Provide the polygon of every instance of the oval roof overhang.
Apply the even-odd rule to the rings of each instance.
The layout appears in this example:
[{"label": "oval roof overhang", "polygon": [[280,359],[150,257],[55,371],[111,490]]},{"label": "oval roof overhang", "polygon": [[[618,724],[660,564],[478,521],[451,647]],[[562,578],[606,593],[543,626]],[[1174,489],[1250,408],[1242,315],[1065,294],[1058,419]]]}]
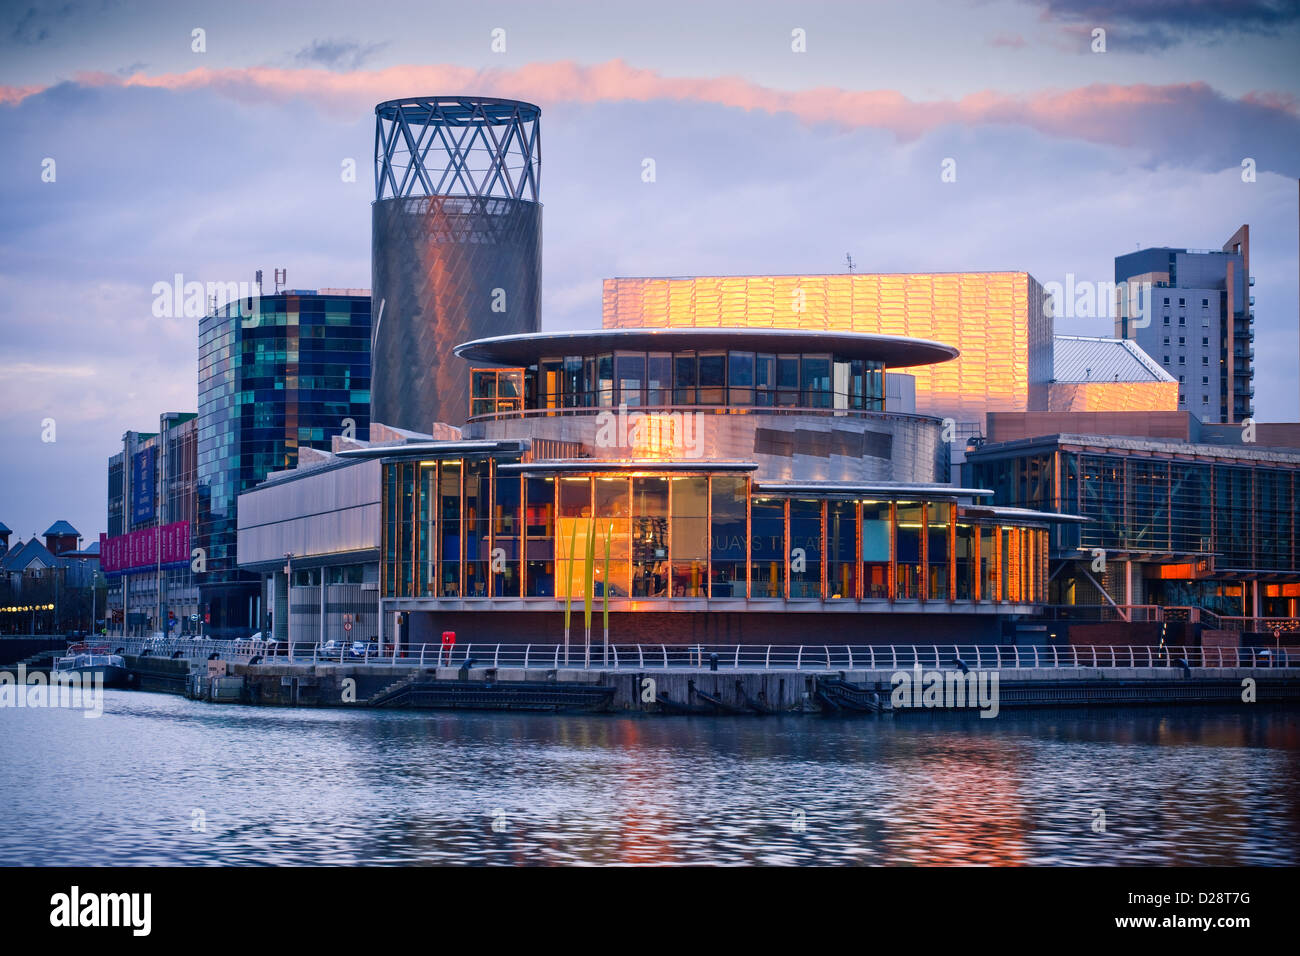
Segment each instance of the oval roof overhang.
[{"label": "oval roof overhang", "polygon": [[466,360],[504,366],[526,366],[535,364],[542,356],[589,355],[619,350],[646,351],[727,350],[765,352],[830,352],[841,357],[879,360],[892,369],[941,363],[958,357],[958,349],[932,340],[881,334],[811,330],[743,328],[662,328],[606,329],[545,333],[525,333],[477,339],[454,347],[454,354]]}]

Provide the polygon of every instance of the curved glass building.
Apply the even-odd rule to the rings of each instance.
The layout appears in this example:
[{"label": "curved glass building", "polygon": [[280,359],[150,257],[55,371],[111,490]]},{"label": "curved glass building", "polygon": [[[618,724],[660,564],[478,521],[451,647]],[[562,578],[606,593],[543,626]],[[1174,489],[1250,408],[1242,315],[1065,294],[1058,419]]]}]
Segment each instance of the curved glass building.
[{"label": "curved glass building", "polygon": [[547,643],[562,640],[565,600],[609,602],[612,642],[843,643],[996,639],[1046,601],[1048,528],[1068,516],[981,504],[991,491],[951,486],[941,419],[890,412],[882,386],[885,370],[951,360],[957,350],[934,342],[893,336],[754,329],[659,329],[500,336],[464,343],[455,352],[474,363],[472,404],[463,439],[343,451],[343,456],[382,459],[381,601],[385,612],[405,612],[404,642],[431,642],[441,630],[457,630],[463,639]]},{"label": "curved glass building", "polygon": [[469,97],[423,97],[387,101],[376,106],[375,200],[372,206],[372,309],[375,319],[373,346],[372,420],[427,433],[435,420],[458,425],[464,421],[469,365],[451,352],[450,345],[489,335],[537,331],[540,326],[541,239],[539,107],[520,101]]}]

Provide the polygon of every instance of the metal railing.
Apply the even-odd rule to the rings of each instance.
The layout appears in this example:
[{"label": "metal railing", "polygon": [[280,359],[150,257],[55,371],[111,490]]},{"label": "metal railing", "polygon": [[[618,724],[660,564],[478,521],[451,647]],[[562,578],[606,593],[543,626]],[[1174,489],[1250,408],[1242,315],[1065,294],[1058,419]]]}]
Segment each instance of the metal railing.
[{"label": "metal railing", "polygon": [[1248,632],[1265,633],[1279,632],[1300,638],[1300,619],[1288,617],[1258,617],[1225,615],[1200,606],[1150,605],[1103,605],[1046,605],[1043,609],[1043,617],[1048,620],[1083,622],[1109,622],[1113,621],[1202,624],[1214,630],[1228,630],[1240,633]]},{"label": "metal railing", "polygon": [[237,663],[267,663],[389,665],[417,668],[462,667],[558,668],[632,670],[687,668],[729,670],[882,670],[970,668],[975,670],[1093,668],[1210,668],[1277,667],[1300,668],[1300,646],[1250,647],[1210,647],[1135,645],[973,645],[951,644],[875,645],[709,645],[625,644],[593,645],[588,659],[582,645],[468,642],[449,645],[423,644],[380,648],[374,644],[337,646],[306,643],[249,642],[128,639],[112,643],[114,653],[194,660],[214,659]]}]

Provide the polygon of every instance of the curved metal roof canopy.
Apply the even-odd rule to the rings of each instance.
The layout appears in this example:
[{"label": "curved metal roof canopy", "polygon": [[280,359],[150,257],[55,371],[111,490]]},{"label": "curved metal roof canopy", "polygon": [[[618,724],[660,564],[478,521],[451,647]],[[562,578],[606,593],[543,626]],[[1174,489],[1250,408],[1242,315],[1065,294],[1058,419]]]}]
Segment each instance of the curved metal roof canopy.
[{"label": "curved metal roof canopy", "polygon": [[506,335],[475,340],[456,346],[453,353],[466,360],[506,366],[534,365],[544,355],[590,355],[617,350],[640,351],[681,351],[709,349],[766,352],[830,352],[837,356],[880,361],[892,369],[941,363],[958,357],[958,349],[930,340],[892,335],[811,330],[695,327],[690,328],[612,329]]}]

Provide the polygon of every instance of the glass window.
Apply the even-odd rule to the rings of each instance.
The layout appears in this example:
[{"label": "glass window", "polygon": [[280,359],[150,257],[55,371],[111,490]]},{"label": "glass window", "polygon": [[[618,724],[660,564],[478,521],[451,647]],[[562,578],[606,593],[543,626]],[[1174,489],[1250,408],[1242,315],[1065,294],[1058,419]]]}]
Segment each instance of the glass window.
[{"label": "glass window", "polygon": [[927,553],[928,583],[927,598],[931,600],[949,600],[949,520],[950,504],[942,502],[933,502],[926,505],[927,529]]},{"label": "glass window", "polygon": [[779,355],[777,359],[777,405],[788,407],[798,406],[800,401],[799,386],[799,355]]},{"label": "glass window", "polygon": [[597,403],[600,407],[613,407],[614,400],[613,356],[609,354],[596,356],[596,369]]},{"label": "glass window", "polygon": [[728,404],[735,406],[748,406],[754,404],[755,355],[751,352],[730,352],[729,356],[728,379]]},{"label": "glass window", "polygon": [[563,361],[563,407],[589,407],[593,404],[591,396],[590,380],[584,372],[590,365],[582,356],[566,356]]},{"label": "glass window", "polygon": [[716,598],[745,597],[746,591],[746,478],[720,475],[711,479],[711,596]]},{"label": "glass window", "polygon": [[759,406],[770,407],[775,404],[776,382],[776,359],[774,355],[759,353],[756,358],[755,383],[755,404]]},{"label": "glass window", "polygon": [[694,405],[699,404],[697,397],[697,367],[694,353],[688,352],[674,354],[674,403],[680,405]]},{"label": "glass window", "polygon": [[470,413],[471,417],[488,414],[495,411],[497,385],[497,374],[495,369],[472,369],[471,374],[471,402]]},{"label": "glass window", "polygon": [[672,404],[671,391],[672,361],[670,353],[650,353],[647,358],[647,381],[646,404],[650,406],[666,406]]},{"label": "glass window", "polygon": [[857,534],[857,503],[850,501],[828,501],[827,506],[826,533],[827,543],[827,596],[828,600],[854,599],[856,594]]},{"label": "glass window", "polygon": [[864,501],[862,505],[862,550],[863,580],[862,591],[864,599],[889,599],[890,535],[891,527],[889,502],[877,501]]},{"label": "glass window", "polygon": [[492,568],[492,595],[498,597],[520,597],[520,540],[521,529],[520,518],[522,479],[517,475],[498,475],[495,482],[492,527],[494,548],[501,560],[495,562]]},{"label": "glass window", "polygon": [[465,468],[464,524],[466,548],[464,591],[465,597],[486,597],[488,593],[487,573],[490,564],[489,461],[485,459],[466,461]]},{"label": "glass window", "polygon": [[989,526],[979,526],[980,548],[979,562],[980,566],[978,599],[996,601],[1000,599],[1000,590],[997,571],[998,567],[996,551],[997,538],[994,527]]},{"label": "glass window", "polygon": [[1002,543],[1002,586],[1003,599],[1012,602],[1020,602],[1023,598],[1023,563],[1021,553],[1021,540],[1020,529],[1015,528],[1001,527]]},{"label": "glass window", "polygon": [[815,408],[831,408],[831,361],[829,356],[821,355],[803,355],[802,360],[801,376],[802,382],[802,403],[804,407]]},{"label": "glass window", "polygon": [[419,527],[417,583],[419,595],[439,596],[440,592],[439,581],[436,568],[437,544],[438,467],[436,463],[420,466],[419,493]]},{"label": "glass window", "polygon": [[562,599],[571,594],[576,601],[585,595],[585,559],[588,535],[592,526],[591,479],[584,477],[561,477],[557,479],[558,509],[556,544],[556,597]]},{"label": "glass window", "polygon": [[921,565],[921,541],[923,508],[921,504],[900,502],[897,506],[897,522],[896,539],[897,553],[896,576],[896,599],[901,600],[916,600],[919,596]]},{"label": "glass window", "polygon": [[784,598],[785,564],[785,501],[778,499],[754,498],[751,503],[751,595],[755,598]]},{"label": "glass window", "polygon": [[822,502],[817,500],[791,499],[790,504],[790,598],[821,598],[822,545]]},{"label": "glass window", "polygon": [[699,404],[706,405],[725,405],[726,365],[726,353],[717,353],[701,353],[698,357],[699,388],[698,392]]},{"label": "glass window", "polygon": [[707,597],[707,565],[709,538],[708,515],[708,479],[704,477],[671,478],[671,553],[672,593],[674,597]]},{"label": "glass window", "polygon": [[969,601],[973,599],[977,585],[974,556],[976,529],[973,525],[958,523],[956,530],[956,593],[953,599],[961,601]]},{"label": "glass window", "polygon": [[[595,502],[593,597],[603,598],[607,588],[610,597],[626,597],[630,592],[630,542],[631,526],[630,479],[623,477],[598,477],[594,480]],[[605,576],[605,559],[607,544],[609,557],[608,579]],[[580,553],[579,557],[585,566],[585,553]]]},{"label": "glass window", "polygon": [[544,358],[539,360],[538,371],[538,393],[535,407],[542,408],[560,408],[563,400],[565,382],[562,359],[558,358]]},{"label": "glass window", "polygon": [[629,407],[640,407],[643,403],[643,387],[645,380],[645,371],[646,359],[644,353],[617,353],[615,358],[618,389],[615,404],[623,404]]},{"label": "glass window", "polygon": [[439,466],[438,500],[440,545],[439,549],[440,595],[444,597],[457,597],[461,595],[460,566],[461,542],[461,505],[460,492],[461,463],[443,461]]},{"label": "glass window", "polygon": [[639,477],[633,479],[632,494],[632,597],[637,598],[667,597],[669,593],[669,494],[668,479],[661,477]]},{"label": "glass window", "polygon": [[525,529],[526,533],[527,593],[530,597],[556,597],[555,584],[555,478],[529,477],[525,481],[526,505]]}]

